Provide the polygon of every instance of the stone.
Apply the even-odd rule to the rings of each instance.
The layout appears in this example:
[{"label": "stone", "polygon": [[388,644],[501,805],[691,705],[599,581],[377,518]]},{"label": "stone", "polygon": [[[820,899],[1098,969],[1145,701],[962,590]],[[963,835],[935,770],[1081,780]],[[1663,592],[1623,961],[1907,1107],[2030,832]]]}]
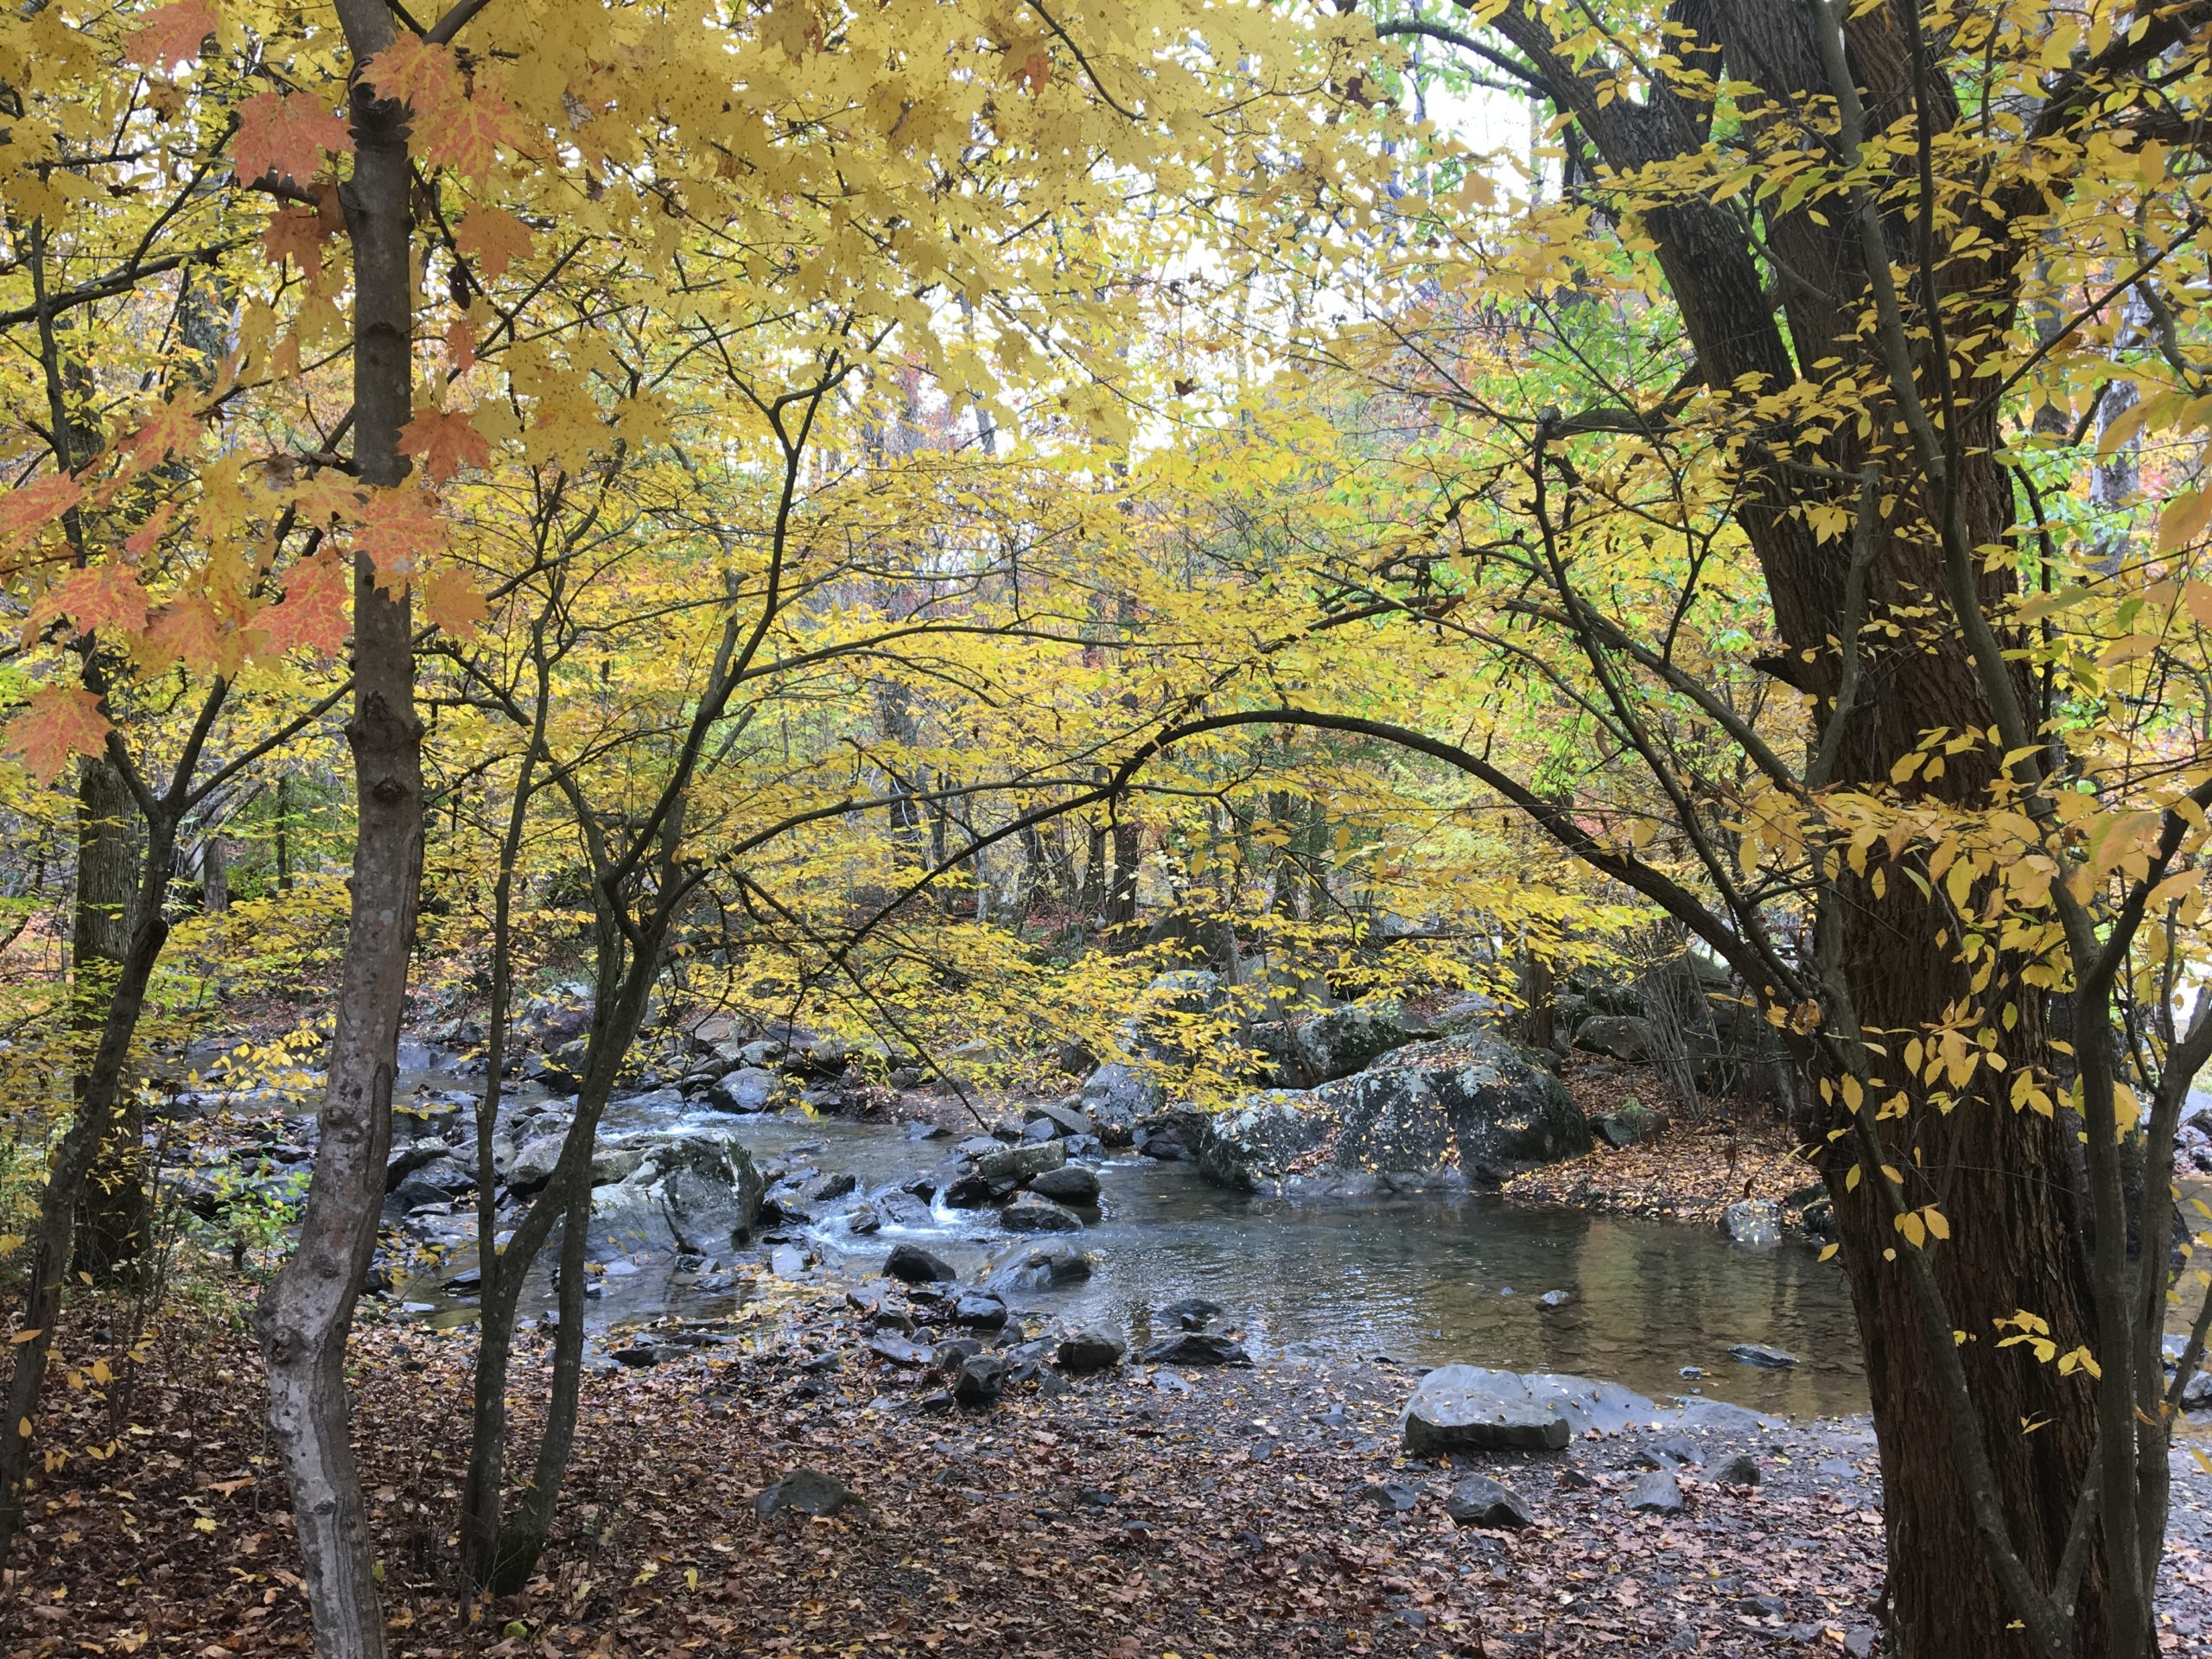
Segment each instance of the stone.
[{"label": "stone", "polygon": [[2212,1371],[2201,1370],[2189,1379],[2180,1395],[2179,1403],[2182,1410],[2191,1413],[2212,1412]]},{"label": "stone", "polygon": [[1778,1618],[1785,1611],[1785,1604],[1778,1597],[1755,1594],[1740,1597],[1734,1604],[1735,1610],[1744,1616],[1760,1618]]},{"label": "stone", "polygon": [[1074,1375],[1086,1375],[1108,1370],[1120,1364],[1128,1350],[1125,1343],[1117,1337],[1092,1326],[1072,1332],[1062,1338],[1054,1354],[1060,1369]]},{"label": "stone", "polygon": [[595,1186],[592,1192],[591,1246],[601,1256],[682,1251],[701,1255],[719,1255],[750,1236],[762,1217],[764,1182],[745,1147],[732,1136],[708,1131],[696,1131],[627,1143],[639,1160],[621,1179]]},{"label": "stone", "polygon": [[1500,1482],[1480,1475],[1469,1475],[1454,1484],[1446,1501],[1446,1514],[1458,1525],[1501,1529],[1519,1529],[1533,1523],[1533,1515],[1523,1500]]},{"label": "stone", "polygon": [[1141,1155],[1156,1161],[1167,1162],[1192,1162],[1192,1156],[1187,1145],[1179,1135],[1167,1131],[1154,1131],[1146,1135],[1138,1147]]},{"label": "stone", "polygon": [[870,1336],[865,1345],[872,1352],[896,1365],[911,1369],[926,1368],[934,1363],[935,1351],[890,1332],[879,1332]]},{"label": "stone", "polygon": [[388,1156],[385,1191],[392,1192],[410,1175],[429,1164],[446,1157],[450,1149],[442,1139],[422,1139],[394,1146]]},{"label": "stone", "polygon": [[1654,1051],[1654,1032],[1649,1021],[1638,1015],[1622,1014],[1600,1014],[1584,1020],[1575,1029],[1572,1043],[1576,1049],[1637,1065],[1649,1059]]},{"label": "stone", "polygon": [[823,1204],[850,1195],[855,1191],[858,1184],[855,1177],[849,1173],[825,1173],[807,1183],[802,1190],[802,1196],[808,1203]]},{"label": "stone", "polygon": [[1160,1318],[1185,1331],[1198,1331],[1221,1316],[1224,1311],[1221,1305],[1202,1297],[1185,1297],[1167,1304],[1158,1310]]},{"label": "stone", "polygon": [[1631,1511],[1673,1515],[1680,1513],[1684,1504],[1680,1484],[1673,1474],[1662,1471],[1640,1476],[1630,1487],[1624,1501]]},{"label": "stone", "polygon": [[709,1103],[722,1110],[742,1113],[763,1112],[774,1102],[782,1086],[779,1075],[758,1065],[748,1065],[728,1072],[715,1081],[706,1092]]},{"label": "stone", "polygon": [[1089,1279],[1093,1270],[1093,1259],[1078,1249],[1064,1244],[1028,1248],[1003,1261],[990,1273],[988,1288],[999,1293],[1053,1289]]},{"label": "stone", "polygon": [[1731,1356],[1742,1363],[1759,1369],[1783,1370],[1795,1367],[1800,1363],[1796,1356],[1762,1344],[1744,1343],[1732,1345],[1728,1351]]},{"label": "stone", "polygon": [[963,1361],[984,1351],[982,1342],[974,1337],[958,1337],[937,1344],[931,1352],[931,1368],[944,1373],[957,1370]]},{"label": "stone", "polygon": [[1724,1211],[1719,1228],[1725,1236],[1735,1243],[1750,1246],[1770,1246],[1781,1242],[1781,1207],[1773,1201],[1745,1198],[1732,1202]]},{"label": "stone", "polygon": [[1007,1379],[1008,1366],[1004,1358],[995,1353],[978,1353],[963,1360],[953,1381],[951,1393],[959,1404],[973,1408],[995,1402],[1002,1393]]},{"label": "stone", "polygon": [[1419,1495],[1414,1489],[1400,1482],[1366,1483],[1352,1491],[1349,1501],[1371,1505],[1387,1516],[1409,1512],[1417,1506]]},{"label": "stone", "polygon": [[1685,1435],[1676,1433],[1664,1435],[1653,1444],[1652,1450],[1657,1457],[1678,1465],[1694,1465],[1702,1462],[1702,1456],[1697,1446]]},{"label": "stone", "polygon": [[987,1179],[1026,1182],[1046,1172],[1062,1166],[1065,1161],[1065,1147],[1058,1141],[1007,1147],[984,1154],[976,1160],[976,1172]]},{"label": "stone", "polygon": [[513,1191],[523,1193],[532,1192],[543,1188],[550,1179],[567,1138],[565,1124],[553,1132],[532,1134],[520,1144],[505,1173],[506,1185]]},{"label": "stone", "polygon": [[757,1495],[753,1505],[756,1514],[765,1520],[788,1510],[812,1516],[829,1516],[865,1503],[865,1500],[836,1478],[810,1468],[800,1467]]},{"label": "stone", "polygon": [[1000,1221],[1010,1230],[1027,1232],[1059,1232],[1080,1230],[1084,1225],[1082,1218],[1071,1210],[1046,1198],[1029,1192],[1016,1198],[1001,1211]]},{"label": "stone", "polygon": [[1569,1421],[1556,1404],[1539,1397],[1523,1378],[1513,1373],[1465,1365],[1449,1365],[1430,1372],[1422,1379],[1408,1406],[1402,1432],[1405,1449],[1417,1456],[1438,1456],[1451,1452],[1565,1449],[1573,1436]]},{"label": "stone", "polygon": [[1027,1103],[1024,1112],[1029,1128],[1039,1121],[1052,1124],[1055,1137],[1089,1135],[1094,1131],[1090,1116],[1077,1108],[1058,1102],[1036,1101]]},{"label": "stone", "polygon": [[1393,999],[1326,1008],[1298,1020],[1266,1021],[1254,1027],[1250,1041],[1271,1066],[1276,1083],[1291,1089],[1308,1089],[1357,1073],[1386,1053],[1412,1041],[1420,1023]]},{"label": "stone", "polygon": [[983,1293],[963,1294],[956,1303],[953,1314],[955,1323],[971,1328],[994,1330],[1004,1327],[1008,1319],[1007,1306],[997,1295]]},{"label": "stone", "polygon": [[1719,1484],[1739,1486],[1755,1486],[1761,1484],[1762,1473],[1759,1465],[1751,1454],[1739,1452],[1732,1456],[1715,1471],[1713,1478]]},{"label": "stone", "polygon": [[771,1258],[771,1268],[776,1276],[787,1280],[796,1280],[803,1275],[807,1268],[807,1257],[802,1250],[794,1245],[785,1244],[775,1247]]},{"label": "stone", "polygon": [[1096,1171],[1077,1165],[1066,1165],[1043,1172],[1029,1182],[1032,1192],[1063,1204],[1096,1206],[1101,1196],[1101,1184]]},{"label": "stone", "polygon": [[1141,1117],[1160,1109],[1166,1100],[1163,1087],[1134,1067],[1122,1062],[1110,1062],[1096,1068],[1084,1082],[1080,1096],[1082,1109],[1103,1142],[1110,1147],[1131,1145],[1135,1124]]},{"label": "stone", "polygon": [[1537,1299],[1538,1302],[1546,1307],[1557,1308],[1568,1305],[1573,1300],[1572,1292],[1561,1289],[1554,1289],[1542,1294]]},{"label": "stone", "polygon": [[918,1246],[906,1242],[894,1246],[886,1261],[883,1270],[887,1276],[912,1284],[951,1281],[957,1278],[956,1271],[941,1259]]},{"label": "stone", "polygon": [[1242,1344],[1217,1332],[1185,1332],[1156,1343],[1142,1355],[1146,1363],[1154,1364],[1200,1364],[1249,1366],[1252,1362]]}]

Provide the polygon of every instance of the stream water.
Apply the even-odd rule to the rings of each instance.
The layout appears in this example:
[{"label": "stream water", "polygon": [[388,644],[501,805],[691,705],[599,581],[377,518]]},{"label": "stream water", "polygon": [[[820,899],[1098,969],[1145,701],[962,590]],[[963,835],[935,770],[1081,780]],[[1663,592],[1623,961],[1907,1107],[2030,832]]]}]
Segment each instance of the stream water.
[{"label": "stream water", "polygon": [[[1101,1219],[1078,1236],[1016,1237],[1000,1229],[991,1211],[936,1209],[924,1220],[856,1237],[834,1216],[809,1230],[807,1243],[826,1268],[865,1274],[901,1240],[923,1244],[971,1279],[1012,1250],[1034,1243],[1078,1243],[1097,1262],[1087,1283],[1008,1299],[1065,1320],[1107,1322],[1144,1341],[1159,1306],[1187,1295],[1218,1302],[1258,1355],[1302,1345],[1340,1357],[1574,1372],[1617,1381],[1649,1394],[1696,1394],[1800,1418],[1863,1411],[1865,1384],[1843,1277],[1801,1243],[1747,1250],[1703,1228],[1515,1206],[1485,1197],[1297,1205],[1261,1202],[1211,1185],[1191,1167],[1118,1154],[1101,1163]],[[948,1143],[914,1141],[901,1128],[794,1116],[735,1117],[648,1096],[610,1106],[603,1138],[694,1128],[735,1134],[758,1160],[853,1173],[864,1192],[938,1165]],[[736,1299],[661,1260],[617,1263],[591,1310],[597,1328],[668,1314],[703,1319],[729,1312]],[[1737,1343],[1762,1343],[1798,1357],[1796,1367],[1767,1371],[1737,1363],[1727,1351]],[[1542,1294],[1564,1290],[1567,1300],[1548,1306]]]}]

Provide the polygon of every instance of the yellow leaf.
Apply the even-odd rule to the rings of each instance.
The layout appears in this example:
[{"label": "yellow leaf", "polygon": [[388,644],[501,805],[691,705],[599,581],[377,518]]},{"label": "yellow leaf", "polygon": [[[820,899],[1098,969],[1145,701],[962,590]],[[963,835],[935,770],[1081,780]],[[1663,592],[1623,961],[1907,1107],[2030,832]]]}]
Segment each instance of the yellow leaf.
[{"label": "yellow leaf", "polygon": [[2204,531],[2209,518],[2212,518],[2212,495],[2196,489],[2170,500],[2160,517],[2156,544],[2158,553],[2170,553],[2193,543]]}]

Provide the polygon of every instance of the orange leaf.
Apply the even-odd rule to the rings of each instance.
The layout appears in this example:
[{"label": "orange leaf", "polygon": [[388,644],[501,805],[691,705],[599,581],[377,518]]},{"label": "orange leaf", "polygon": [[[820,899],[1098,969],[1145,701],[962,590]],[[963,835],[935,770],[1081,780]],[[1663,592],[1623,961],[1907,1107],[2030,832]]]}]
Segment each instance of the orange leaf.
[{"label": "orange leaf", "polygon": [[423,559],[443,543],[443,527],[437,516],[437,499],[427,490],[404,487],[373,489],[353,533],[355,549],[370,558],[375,567],[378,585],[392,592],[403,588]]},{"label": "orange leaf", "polygon": [[463,640],[473,637],[489,613],[485,598],[461,569],[445,566],[429,574],[421,585],[426,618],[442,631]]},{"label": "orange leaf", "polygon": [[219,672],[227,677],[234,675],[242,659],[245,642],[234,627],[219,613],[212,600],[204,593],[186,592],[162,606],[143,636],[136,653],[143,665],[152,668],[179,662],[192,670]]},{"label": "orange leaf", "polygon": [[188,396],[171,397],[158,406],[149,420],[126,441],[124,446],[135,467],[142,470],[160,465],[174,452],[196,450],[203,435],[199,414]]},{"label": "orange leaf", "polygon": [[95,694],[79,686],[54,683],[32,691],[26,708],[7,727],[7,748],[22,758],[27,769],[42,783],[50,783],[59,777],[72,754],[94,754],[101,752],[112,728]]},{"label": "orange leaf", "polygon": [[134,634],[145,629],[147,619],[147,595],[130,565],[113,561],[73,570],[44,595],[30,613],[29,620],[34,630],[57,617],[67,617],[79,633],[88,633],[104,626]]},{"label": "orange leaf", "polygon": [[403,32],[392,44],[364,64],[364,76],[380,96],[405,102],[418,115],[442,118],[464,95],[463,84],[454,54],[449,46],[431,43],[415,35]]},{"label": "orange leaf", "polygon": [[451,373],[455,378],[466,372],[476,362],[474,327],[467,317],[457,317],[449,324],[443,337],[452,364]]},{"label": "orange leaf", "polygon": [[240,181],[252,181],[271,175],[304,184],[320,170],[325,153],[352,154],[354,143],[345,124],[311,94],[271,92],[258,93],[238,105],[239,126],[234,147],[234,168]]},{"label": "orange leaf", "polygon": [[273,653],[296,647],[308,649],[326,659],[341,651],[347,632],[346,610],[350,585],[344,566],[335,552],[325,551],[296,564],[287,576],[282,601],[261,613],[256,621]]},{"label": "orange leaf", "polygon": [[60,518],[83,499],[83,488],[76,478],[67,474],[54,473],[0,495],[0,546],[30,540],[37,532]]},{"label": "orange leaf", "polygon": [[323,245],[330,235],[319,210],[303,207],[285,207],[275,213],[264,233],[264,252],[274,263],[289,259],[310,279],[320,272],[323,261]]},{"label": "orange leaf", "polygon": [[179,0],[152,13],[145,23],[125,38],[124,61],[158,70],[199,60],[206,38],[215,32],[220,18],[210,0]]},{"label": "orange leaf", "polygon": [[528,226],[513,215],[498,208],[480,207],[473,209],[454,231],[454,246],[474,263],[477,275],[488,282],[503,276],[512,258],[528,256],[531,250],[531,233]]},{"label": "orange leaf", "polygon": [[483,468],[490,466],[490,448],[485,438],[474,430],[466,414],[425,409],[402,428],[397,448],[402,454],[422,457],[427,475],[435,481],[453,478],[464,464]]},{"label": "orange leaf", "polygon": [[528,133],[512,106],[480,86],[472,96],[456,102],[443,111],[443,118],[416,136],[426,160],[452,167],[470,178],[481,180],[497,162],[497,150],[503,147],[513,151],[522,148]]}]

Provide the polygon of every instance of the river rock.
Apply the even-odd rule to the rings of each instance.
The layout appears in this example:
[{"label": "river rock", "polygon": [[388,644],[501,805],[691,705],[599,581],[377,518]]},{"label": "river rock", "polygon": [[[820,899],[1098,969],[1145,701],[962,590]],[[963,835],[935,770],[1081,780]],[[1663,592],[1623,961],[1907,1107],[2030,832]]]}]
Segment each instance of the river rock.
[{"label": "river rock", "polygon": [[1084,1225],[1082,1218],[1071,1211],[1047,1198],[1031,1192],[1017,1198],[1001,1211],[1001,1222],[1010,1230],[1027,1232],[1059,1232],[1080,1230]]},{"label": "river rock", "polygon": [[709,1087],[708,1101],[722,1110],[743,1113],[756,1113],[765,1110],[773,1103],[782,1085],[777,1074],[757,1064],[745,1065],[726,1074]]},{"label": "river rock", "polygon": [[894,1364],[911,1369],[919,1369],[930,1366],[935,1362],[935,1351],[889,1331],[880,1331],[868,1338],[865,1346],[871,1351]]},{"label": "river rock", "polygon": [[1159,1317],[1185,1331],[1200,1331],[1224,1313],[1221,1305],[1202,1297],[1186,1297],[1167,1304],[1159,1309]]},{"label": "river rock", "polygon": [[2190,1378],[2180,1395],[2179,1403],[2182,1409],[2193,1414],[2212,1412],[2212,1371],[2201,1370]]},{"label": "river rock", "polygon": [[1762,1471],[1755,1458],[1748,1453],[1738,1453],[1732,1457],[1716,1471],[1713,1478],[1719,1484],[1740,1486],[1755,1486],[1761,1484]]},{"label": "river rock", "polygon": [[1779,1243],[1781,1236],[1781,1210],[1773,1201],[1745,1198],[1731,1203],[1724,1210],[1719,1230],[1734,1243],[1752,1246],[1770,1246]]},{"label": "river rock", "polygon": [[658,1139],[625,1143],[639,1154],[638,1163],[621,1180],[596,1186],[592,1192],[591,1231],[593,1247],[601,1254],[626,1255],[639,1250],[687,1251],[703,1255],[721,1255],[752,1234],[761,1218],[764,1185],[747,1152],[733,1136],[697,1131]]},{"label": "river rock", "polygon": [[[1250,1098],[1242,1108],[1198,1118],[1196,1154],[1201,1171],[1216,1182],[1238,1190],[1297,1194],[1302,1190],[1341,1192],[1344,1174],[1454,1174],[1553,1161],[1589,1150],[1590,1128],[1557,1080],[1522,1049],[1485,1033],[1408,1046],[1370,1069],[1311,1090],[1273,1090]],[[1338,1178],[1290,1177],[1291,1164],[1326,1145]],[[1386,1179],[1380,1190],[1402,1190]]]},{"label": "river rock", "polygon": [[1225,1336],[1208,1332],[1184,1332],[1154,1344],[1142,1355],[1146,1363],[1154,1364],[1196,1364],[1249,1366],[1251,1360],[1242,1344]]},{"label": "river rock", "polygon": [[535,1133],[521,1142],[505,1173],[506,1185],[518,1193],[535,1192],[550,1182],[566,1140],[566,1125],[554,1132]]},{"label": "river rock", "polygon": [[1430,1372],[1422,1379],[1407,1408],[1402,1435],[1407,1451],[1421,1457],[1454,1452],[1511,1450],[1562,1450],[1574,1432],[1559,1404],[1530,1388],[1529,1380],[1514,1373],[1452,1364]]},{"label": "river rock", "polygon": [[956,1271],[941,1259],[918,1246],[909,1243],[900,1243],[893,1247],[886,1261],[883,1270],[887,1276],[912,1284],[951,1281],[957,1278]]},{"label": "river rock", "polygon": [[1277,1084],[1294,1090],[1308,1089],[1357,1073],[1384,1054],[1411,1041],[1415,1035],[1402,1006],[1393,999],[1321,1010],[1296,1020],[1268,1021],[1253,1027],[1251,1043],[1268,1063]]},{"label": "river rock", "polygon": [[442,1140],[425,1138],[395,1145],[388,1155],[385,1184],[386,1192],[394,1192],[409,1176],[425,1166],[447,1156],[450,1149]]},{"label": "river rock", "polygon": [[1097,1173],[1082,1166],[1065,1165],[1039,1173],[1028,1183],[1033,1192],[1063,1204],[1096,1205],[1102,1192]]},{"label": "river rock", "polygon": [[988,1180],[1006,1179],[1025,1183],[1046,1171],[1059,1168],[1066,1162],[1064,1145],[1058,1141],[1002,1147],[976,1159],[977,1173]]},{"label": "river rock", "polygon": [[1639,1015],[1625,1014],[1599,1014],[1585,1020],[1575,1028],[1573,1041],[1575,1049],[1639,1065],[1651,1058],[1655,1034],[1649,1021]]},{"label": "river rock", "polygon": [[1671,1515],[1680,1513],[1684,1505],[1681,1486],[1673,1473],[1655,1471],[1640,1476],[1631,1485],[1625,1499],[1627,1507],[1632,1511]]},{"label": "river rock", "polygon": [[1795,1356],[1764,1344],[1745,1343],[1732,1345],[1728,1351],[1732,1357],[1742,1363],[1760,1369],[1783,1370],[1796,1367],[1800,1363]]},{"label": "river rock", "polygon": [[1519,1529],[1533,1523],[1533,1516],[1522,1498],[1497,1480],[1478,1475],[1470,1475],[1455,1484],[1447,1497],[1445,1512],[1458,1525],[1498,1529]]},{"label": "river rock", "polygon": [[1039,1122],[1051,1125],[1052,1138],[1093,1134],[1093,1125],[1088,1115],[1077,1108],[1057,1102],[1037,1101],[1027,1103],[1024,1109],[1027,1120],[1026,1131],[1033,1130]]},{"label": "river rock", "polygon": [[970,1328],[993,1330],[1002,1328],[1007,1323],[1008,1313],[1005,1303],[995,1294],[977,1292],[962,1294],[955,1305],[953,1317],[956,1323]]},{"label": "river rock", "polygon": [[995,1353],[978,1353],[963,1359],[955,1376],[951,1391],[956,1401],[963,1406],[978,1407],[995,1402],[1004,1390],[1009,1369],[1005,1358]]},{"label": "river rock", "polygon": [[1081,1093],[1082,1108],[1103,1144],[1109,1147],[1130,1146],[1138,1119],[1160,1109],[1166,1100],[1164,1088],[1133,1066],[1118,1061],[1099,1066],[1084,1083]]},{"label": "river rock", "polygon": [[861,1504],[866,1501],[834,1477],[802,1466],[757,1495],[753,1507],[763,1520],[789,1510],[812,1516],[830,1516]]},{"label": "river rock", "polygon": [[1127,1351],[1127,1344],[1117,1337],[1092,1326],[1071,1332],[1060,1340],[1055,1356],[1061,1369],[1074,1375],[1084,1375],[1110,1370],[1121,1363]]},{"label": "river rock", "polygon": [[999,1263],[988,1275],[988,1287],[999,1293],[1046,1290],[1088,1280],[1094,1268],[1093,1259],[1080,1249],[1068,1245],[1051,1245],[1025,1249]]}]

